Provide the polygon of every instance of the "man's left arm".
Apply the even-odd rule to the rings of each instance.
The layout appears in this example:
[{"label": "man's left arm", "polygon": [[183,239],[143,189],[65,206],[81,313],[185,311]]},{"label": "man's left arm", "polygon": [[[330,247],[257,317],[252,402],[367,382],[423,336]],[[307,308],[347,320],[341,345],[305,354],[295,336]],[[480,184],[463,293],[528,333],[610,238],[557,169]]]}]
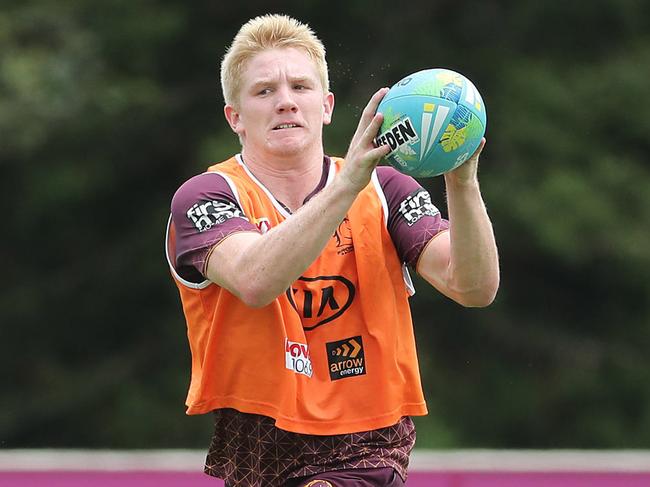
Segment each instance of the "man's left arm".
[{"label": "man's left arm", "polygon": [[417,272],[443,294],[466,307],[483,307],[491,304],[496,295],[500,281],[498,254],[492,225],[482,198],[477,176],[478,160],[485,143],[484,138],[477,150],[467,162],[445,175],[450,230],[434,236],[422,251],[417,263]]}]

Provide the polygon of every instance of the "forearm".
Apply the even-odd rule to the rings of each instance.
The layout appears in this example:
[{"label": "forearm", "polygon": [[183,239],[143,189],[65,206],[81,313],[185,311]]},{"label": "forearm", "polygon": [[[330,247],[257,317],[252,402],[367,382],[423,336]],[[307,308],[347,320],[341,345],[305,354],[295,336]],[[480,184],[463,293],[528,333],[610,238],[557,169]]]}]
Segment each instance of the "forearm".
[{"label": "forearm", "polygon": [[227,288],[250,306],[264,306],[288,289],[320,254],[351,206],[358,192],[345,183],[339,176],[333,182],[290,217],[263,235],[248,235],[228,244],[224,249],[217,248],[208,262],[208,278]]},{"label": "forearm", "polygon": [[469,306],[485,306],[493,301],[499,285],[499,266],[497,249],[493,229],[476,179],[458,181],[452,178],[446,178],[447,187],[448,209],[450,224],[450,257],[447,272],[448,286],[463,300],[462,304]]}]

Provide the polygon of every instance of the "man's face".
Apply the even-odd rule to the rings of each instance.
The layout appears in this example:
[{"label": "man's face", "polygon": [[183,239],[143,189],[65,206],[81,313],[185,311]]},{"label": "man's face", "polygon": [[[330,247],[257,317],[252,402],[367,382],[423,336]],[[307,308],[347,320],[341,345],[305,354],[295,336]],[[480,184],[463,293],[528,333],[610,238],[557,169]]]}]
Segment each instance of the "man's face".
[{"label": "man's face", "polygon": [[304,50],[293,48],[263,50],[248,61],[242,75],[239,97],[238,110],[228,104],[225,108],[225,114],[232,128],[240,137],[245,151],[252,151],[259,155],[290,156],[318,147],[322,150],[322,126],[330,123],[334,101],[333,94],[324,92],[316,66]]}]

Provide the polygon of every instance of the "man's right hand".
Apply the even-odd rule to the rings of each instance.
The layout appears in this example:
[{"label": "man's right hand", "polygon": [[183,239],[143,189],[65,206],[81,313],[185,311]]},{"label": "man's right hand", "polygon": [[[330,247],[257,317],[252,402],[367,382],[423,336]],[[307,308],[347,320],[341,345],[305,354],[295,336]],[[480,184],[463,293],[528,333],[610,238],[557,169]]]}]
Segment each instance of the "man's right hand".
[{"label": "man's right hand", "polygon": [[386,145],[376,147],[374,142],[383,120],[383,114],[376,112],[381,100],[388,92],[389,88],[381,88],[371,98],[363,111],[355,133],[352,139],[347,153],[345,157],[346,163],[339,177],[346,179],[353,191],[360,192],[369,183],[372,172],[382,158],[390,152],[390,147]]}]

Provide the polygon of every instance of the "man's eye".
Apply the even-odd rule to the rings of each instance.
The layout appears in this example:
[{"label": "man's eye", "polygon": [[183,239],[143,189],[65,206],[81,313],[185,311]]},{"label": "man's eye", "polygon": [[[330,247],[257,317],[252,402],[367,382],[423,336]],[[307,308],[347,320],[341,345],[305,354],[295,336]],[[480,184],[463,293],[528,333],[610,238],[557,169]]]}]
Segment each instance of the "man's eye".
[{"label": "man's eye", "polygon": [[296,85],[295,84],[294,89],[298,90],[302,90],[306,89],[306,86],[304,85],[302,85],[298,84],[300,85]]},{"label": "man's eye", "polygon": [[259,89],[258,95],[265,95],[269,94],[271,90],[269,88],[265,88],[260,90]]}]

